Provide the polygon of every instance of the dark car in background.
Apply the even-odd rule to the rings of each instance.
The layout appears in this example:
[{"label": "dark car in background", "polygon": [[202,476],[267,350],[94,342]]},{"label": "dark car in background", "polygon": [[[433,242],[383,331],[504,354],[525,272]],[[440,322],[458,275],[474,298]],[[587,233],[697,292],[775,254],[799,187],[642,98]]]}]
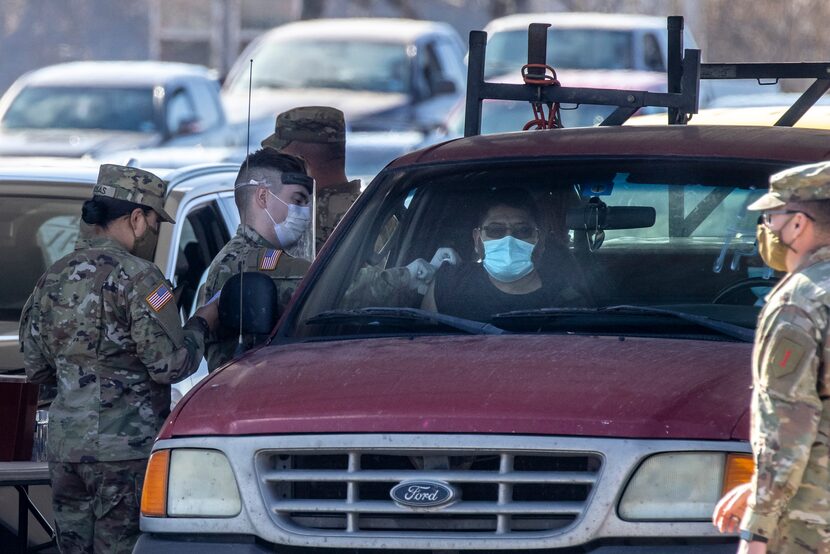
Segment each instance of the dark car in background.
[{"label": "dark car in background", "polygon": [[[230,71],[223,88],[223,98],[228,116],[232,123],[244,122],[247,116],[250,69],[249,60],[253,60],[251,114],[253,120],[264,120],[263,132],[272,133],[275,114],[300,105],[326,105],[342,109],[351,130],[360,131],[427,129],[443,121],[454,104],[463,96],[465,80],[464,45],[456,31],[446,23],[397,19],[354,19],[302,21],[283,25],[258,38],[242,53]],[[252,134],[254,144],[265,137]]]},{"label": "dark car in background", "polygon": [[228,139],[227,126],[219,95],[219,84],[212,72],[201,66],[180,63],[127,61],[109,62],[69,62],[43,68],[26,74],[18,79],[0,99],[0,156],[52,156],[75,157],[100,154],[108,151],[160,146],[224,145]]}]

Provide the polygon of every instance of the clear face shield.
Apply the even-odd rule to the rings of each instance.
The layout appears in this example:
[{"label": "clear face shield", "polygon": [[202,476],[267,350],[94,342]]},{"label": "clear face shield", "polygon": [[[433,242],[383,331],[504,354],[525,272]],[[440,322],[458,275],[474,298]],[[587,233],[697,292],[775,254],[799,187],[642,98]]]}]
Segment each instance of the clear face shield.
[{"label": "clear face shield", "polygon": [[[294,244],[285,248],[285,252],[294,257],[312,261],[316,255],[316,190],[316,183],[310,176],[300,173],[282,173],[282,184],[288,184],[301,185],[309,191],[311,195],[310,203],[306,206],[294,208],[295,212],[298,208],[304,212],[307,212],[308,218],[303,230]],[[292,217],[292,209],[289,205],[289,217]]]},{"label": "clear face shield", "polygon": [[[283,250],[292,257],[313,261],[316,254],[315,241],[316,213],[315,190],[316,184],[312,178],[302,173],[281,173],[281,181],[283,185],[301,185],[312,194],[310,204],[304,206],[286,203],[269,189],[268,193],[287,207],[288,212],[284,221],[277,223],[266,209],[266,213],[274,225],[275,234]],[[268,183],[250,180],[249,185],[268,185]]]}]

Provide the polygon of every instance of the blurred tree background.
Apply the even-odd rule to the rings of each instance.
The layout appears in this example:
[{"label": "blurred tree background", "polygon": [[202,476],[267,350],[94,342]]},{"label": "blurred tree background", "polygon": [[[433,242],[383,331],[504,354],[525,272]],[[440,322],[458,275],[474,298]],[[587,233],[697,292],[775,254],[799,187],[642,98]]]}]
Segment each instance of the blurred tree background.
[{"label": "blurred tree background", "polygon": [[657,15],[684,15],[708,61],[830,61],[830,34],[825,31],[825,22],[830,21],[830,0],[0,0],[0,93],[21,73],[47,64],[82,59],[161,59],[203,63],[223,73],[249,41],[269,28],[296,19],[369,16],[431,19],[449,22],[465,37],[470,30],[480,28],[492,18],[519,12],[587,11]]}]

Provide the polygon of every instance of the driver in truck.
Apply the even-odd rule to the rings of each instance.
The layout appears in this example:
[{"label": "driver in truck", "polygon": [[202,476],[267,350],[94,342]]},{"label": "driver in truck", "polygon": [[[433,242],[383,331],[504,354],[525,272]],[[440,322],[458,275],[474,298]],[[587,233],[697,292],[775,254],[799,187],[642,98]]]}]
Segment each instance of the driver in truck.
[{"label": "driver in truck", "polygon": [[[545,256],[545,234],[540,227],[538,209],[529,193],[520,189],[496,189],[485,201],[472,234],[477,261],[471,261],[456,265],[447,264],[438,271],[422,303],[423,309],[472,320],[487,321],[495,314],[514,310],[544,307],[586,306],[586,297],[569,278],[570,272],[563,270],[566,263],[562,260],[555,264],[542,263],[543,255],[546,263],[551,256]],[[546,270],[555,266],[556,274]]]}]

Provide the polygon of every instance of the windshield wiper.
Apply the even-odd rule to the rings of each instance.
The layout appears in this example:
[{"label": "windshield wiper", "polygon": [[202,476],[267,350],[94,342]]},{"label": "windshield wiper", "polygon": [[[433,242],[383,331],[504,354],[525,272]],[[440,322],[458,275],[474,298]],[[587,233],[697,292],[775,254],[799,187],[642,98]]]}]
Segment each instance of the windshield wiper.
[{"label": "windshield wiper", "polygon": [[322,312],[306,320],[306,324],[370,323],[388,321],[400,321],[424,323],[436,325],[441,325],[470,334],[500,335],[508,332],[490,324],[461,318],[415,308],[368,307],[354,310],[334,310]]},{"label": "windshield wiper", "polygon": [[648,315],[667,316],[691,323],[743,342],[754,342],[754,330],[730,323],[708,317],[670,309],[630,305],[618,305],[598,308],[547,308],[532,310],[513,311],[496,314],[492,319],[495,323],[502,322],[506,323],[526,320],[551,320],[560,319],[572,316],[608,315]]}]

